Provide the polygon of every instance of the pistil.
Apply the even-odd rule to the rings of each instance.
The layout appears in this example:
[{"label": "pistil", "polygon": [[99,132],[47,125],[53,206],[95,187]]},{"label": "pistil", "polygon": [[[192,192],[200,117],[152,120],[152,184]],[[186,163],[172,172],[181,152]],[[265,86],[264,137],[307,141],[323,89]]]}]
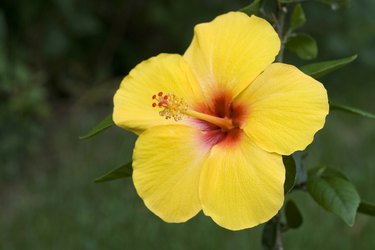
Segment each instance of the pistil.
[{"label": "pistil", "polygon": [[191,110],[186,110],[186,111],[182,113],[188,116],[196,118],[200,120],[205,121],[211,124],[215,125],[219,127],[224,131],[228,131],[234,128],[234,126],[231,119],[230,119],[226,117],[222,118],[195,111]]}]

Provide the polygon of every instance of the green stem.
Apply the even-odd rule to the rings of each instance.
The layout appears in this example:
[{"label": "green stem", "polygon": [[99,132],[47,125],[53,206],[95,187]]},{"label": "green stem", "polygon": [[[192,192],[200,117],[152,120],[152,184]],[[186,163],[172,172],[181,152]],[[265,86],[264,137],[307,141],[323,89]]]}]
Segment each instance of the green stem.
[{"label": "green stem", "polygon": [[[287,40],[289,35],[289,30],[288,32],[284,32],[285,26],[285,20],[287,12],[287,7],[278,1],[277,2],[277,6],[275,22],[275,27],[281,41],[280,49],[278,57],[276,59],[277,62],[283,62],[284,56],[285,44]],[[274,249],[277,250],[283,250],[282,231],[281,214],[280,210],[275,217],[276,223],[276,239]]]},{"label": "green stem", "polygon": [[277,2],[277,10],[275,21],[275,27],[281,41],[281,44],[279,54],[277,58],[276,59],[277,62],[283,62],[284,51],[285,49],[285,44],[289,35],[289,32],[284,33],[285,20],[287,12],[287,8],[283,4],[278,1]]},{"label": "green stem", "polygon": [[276,234],[276,240],[274,248],[276,250],[283,250],[282,234],[282,230],[281,217],[281,213],[280,210],[276,216],[277,227]]}]

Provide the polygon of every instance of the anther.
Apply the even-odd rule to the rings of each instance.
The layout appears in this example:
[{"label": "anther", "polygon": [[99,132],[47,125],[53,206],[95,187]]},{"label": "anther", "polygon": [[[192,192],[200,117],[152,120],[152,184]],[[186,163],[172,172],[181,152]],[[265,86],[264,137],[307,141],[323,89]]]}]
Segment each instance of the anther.
[{"label": "anther", "polygon": [[188,107],[187,105],[182,98],[178,98],[173,94],[168,93],[164,95],[163,92],[159,92],[157,95],[153,95],[153,99],[154,99],[158,102],[151,105],[155,108],[157,106],[162,109],[159,113],[159,115],[165,117],[165,119],[169,119],[173,118],[176,121],[181,120],[185,112],[187,111]]}]

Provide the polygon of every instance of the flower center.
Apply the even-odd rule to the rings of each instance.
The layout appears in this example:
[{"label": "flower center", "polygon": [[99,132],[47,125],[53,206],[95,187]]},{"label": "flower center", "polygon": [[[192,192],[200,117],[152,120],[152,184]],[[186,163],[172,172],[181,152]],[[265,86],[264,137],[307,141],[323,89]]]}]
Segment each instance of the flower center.
[{"label": "flower center", "polygon": [[164,94],[163,92],[159,92],[157,95],[153,95],[152,98],[154,101],[151,106],[155,108],[160,108],[163,110],[159,111],[159,115],[164,117],[167,119],[173,119],[177,121],[181,120],[184,115],[189,116],[208,123],[216,126],[221,128],[222,131],[228,131],[236,127],[233,123],[232,119],[228,117],[221,117],[215,116],[205,113],[195,111],[190,109],[186,102],[181,98],[176,97],[175,95],[170,93]]}]

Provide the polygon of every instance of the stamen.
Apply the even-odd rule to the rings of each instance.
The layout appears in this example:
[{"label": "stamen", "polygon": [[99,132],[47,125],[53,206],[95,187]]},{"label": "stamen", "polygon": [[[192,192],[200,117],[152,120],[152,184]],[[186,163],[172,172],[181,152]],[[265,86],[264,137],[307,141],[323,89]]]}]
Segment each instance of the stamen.
[{"label": "stamen", "polygon": [[[172,118],[176,121],[177,121],[181,120],[185,111],[187,111],[188,106],[182,98],[178,98],[173,94],[168,93],[164,95],[163,96],[163,92],[159,92],[157,97],[153,98],[154,99],[158,102],[157,105],[159,108],[163,108],[163,110],[159,112],[159,115],[165,117],[166,119],[170,119]],[[152,107],[156,107],[156,103],[155,106]]]},{"label": "stamen", "polygon": [[156,107],[163,108],[159,113],[159,115],[165,117],[165,119],[169,119],[173,118],[175,121],[179,121],[185,115],[210,123],[219,127],[224,131],[228,131],[235,127],[231,119],[227,118],[222,118],[195,111],[189,109],[185,101],[181,98],[176,97],[174,94],[166,93],[168,94],[163,95],[163,92],[159,92],[157,98],[154,94],[151,98],[157,101],[157,105],[156,103],[152,103],[152,107]]}]

